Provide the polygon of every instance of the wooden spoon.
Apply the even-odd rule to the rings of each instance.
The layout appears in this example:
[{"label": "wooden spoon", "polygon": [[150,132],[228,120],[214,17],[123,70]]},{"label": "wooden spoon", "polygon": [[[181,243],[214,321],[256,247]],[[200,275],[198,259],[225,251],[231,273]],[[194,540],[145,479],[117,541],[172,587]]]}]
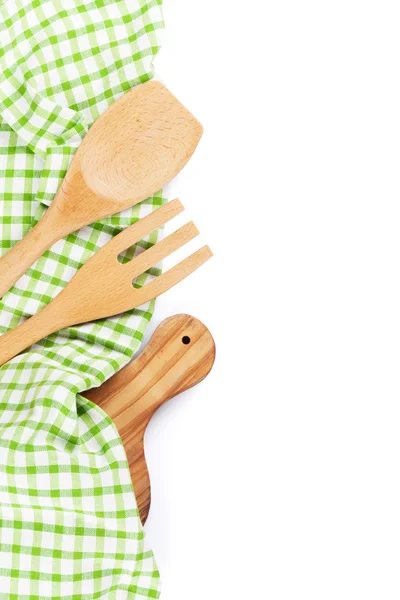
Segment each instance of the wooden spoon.
[{"label": "wooden spoon", "polygon": [[36,226],[18,243],[0,259],[0,298],[4,295],[36,260],[58,240],[88,224],[126,209],[156,193],[180,171],[191,157],[202,135],[202,126],[188,110],[159,82],[151,81],[137,87],[121,97],[94,123],[77,152],[62,184],[48,210]]},{"label": "wooden spoon", "polygon": [[151,488],[144,450],[144,436],[147,425],[158,408],[164,403],[178,394],[192,387],[204,379],[212,369],[215,358],[215,343],[208,329],[198,320],[193,317],[181,314],[165,319],[156,330],[142,354],[135,360],[99,387],[83,394],[87,398],[101,407],[113,420],[120,434],[126,452],[141,519],[144,525],[148,516],[151,500]]}]

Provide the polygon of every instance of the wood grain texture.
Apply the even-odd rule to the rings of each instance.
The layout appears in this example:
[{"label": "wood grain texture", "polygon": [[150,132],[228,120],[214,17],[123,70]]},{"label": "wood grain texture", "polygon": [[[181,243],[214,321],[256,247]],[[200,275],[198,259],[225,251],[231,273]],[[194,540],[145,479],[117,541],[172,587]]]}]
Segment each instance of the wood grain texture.
[{"label": "wood grain texture", "polygon": [[123,231],[94,254],[81,268],[63,290],[44,308],[37,314],[0,337],[0,366],[41,339],[57,331],[66,327],[122,313],[142,305],[163,293],[184,279],[212,256],[210,249],[205,246],[147,284],[140,288],[133,287],[133,280],[141,274],[195,237],[199,233],[193,223],[188,223],[150,248],[123,265],[118,260],[119,254],[145,237],[182,211],[183,207],[179,200],[173,200],[148,215]]},{"label": "wood grain texture", "polygon": [[188,110],[159,82],[151,81],[133,89],[118,100],[98,119],[88,132],[76,154],[61,186],[48,210],[36,226],[18,243],[0,259],[0,298],[4,295],[35,261],[56,241],[86,225],[126,209],[156,193],[180,171],[191,157],[202,135],[202,126]]},{"label": "wood grain texture", "polygon": [[164,321],[157,329],[142,354],[134,361],[101,386],[84,394],[88,398],[102,408],[113,420],[120,434],[127,455],[134,489],[142,522],[145,523],[150,509],[151,497],[150,481],[144,451],[144,434],[150,419],[161,405],[178,394],[192,387],[204,379],[212,369],[215,358],[215,343],[209,331],[199,320],[187,315],[177,315]]}]

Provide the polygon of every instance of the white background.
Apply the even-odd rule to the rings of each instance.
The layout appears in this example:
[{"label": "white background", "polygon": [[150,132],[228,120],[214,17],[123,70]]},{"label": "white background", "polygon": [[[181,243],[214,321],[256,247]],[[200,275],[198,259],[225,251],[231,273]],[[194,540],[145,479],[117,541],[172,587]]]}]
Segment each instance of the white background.
[{"label": "white background", "polygon": [[203,383],[162,408],[152,422],[145,440],[153,487],[153,509],[146,529],[164,581],[163,600],[392,600],[400,598],[400,378],[400,5],[394,1],[301,1],[165,0],[166,40],[155,66],[160,77],[202,122],[206,131],[194,159],[168,189],[169,197],[179,196],[203,234],[199,243],[209,243],[216,257],[187,281],[161,299],[149,334],[164,317],[184,311],[201,319],[210,329],[217,343],[217,360],[213,371]]}]

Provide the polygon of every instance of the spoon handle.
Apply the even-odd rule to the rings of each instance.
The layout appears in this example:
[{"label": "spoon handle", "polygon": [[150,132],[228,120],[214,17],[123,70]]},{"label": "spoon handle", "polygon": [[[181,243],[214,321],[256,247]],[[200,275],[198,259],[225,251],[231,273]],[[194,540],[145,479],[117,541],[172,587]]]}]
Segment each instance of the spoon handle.
[{"label": "spoon handle", "polygon": [[63,221],[58,212],[56,207],[50,206],[40,220],[28,233],[25,237],[13,246],[0,260],[0,298],[6,293],[42,254],[51,247],[53,243],[64,236],[63,225]]}]

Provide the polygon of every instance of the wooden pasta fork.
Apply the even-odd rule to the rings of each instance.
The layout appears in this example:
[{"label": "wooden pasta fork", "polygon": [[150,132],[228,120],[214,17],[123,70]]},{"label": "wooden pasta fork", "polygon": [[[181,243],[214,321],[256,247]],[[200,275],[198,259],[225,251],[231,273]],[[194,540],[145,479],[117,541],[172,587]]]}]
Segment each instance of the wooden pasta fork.
[{"label": "wooden pasta fork", "polygon": [[179,200],[174,200],[161,207],[120,233],[91,257],[79,270],[58,296],[38,313],[7,333],[0,337],[0,366],[43,338],[63,328],[119,314],[137,307],[160,295],[184,279],[211,257],[212,253],[208,246],[203,247],[141,288],[132,287],[134,279],[187,243],[199,233],[193,222],[188,223],[127,263],[121,264],[118,260],[119,255],[184,210]]}]

